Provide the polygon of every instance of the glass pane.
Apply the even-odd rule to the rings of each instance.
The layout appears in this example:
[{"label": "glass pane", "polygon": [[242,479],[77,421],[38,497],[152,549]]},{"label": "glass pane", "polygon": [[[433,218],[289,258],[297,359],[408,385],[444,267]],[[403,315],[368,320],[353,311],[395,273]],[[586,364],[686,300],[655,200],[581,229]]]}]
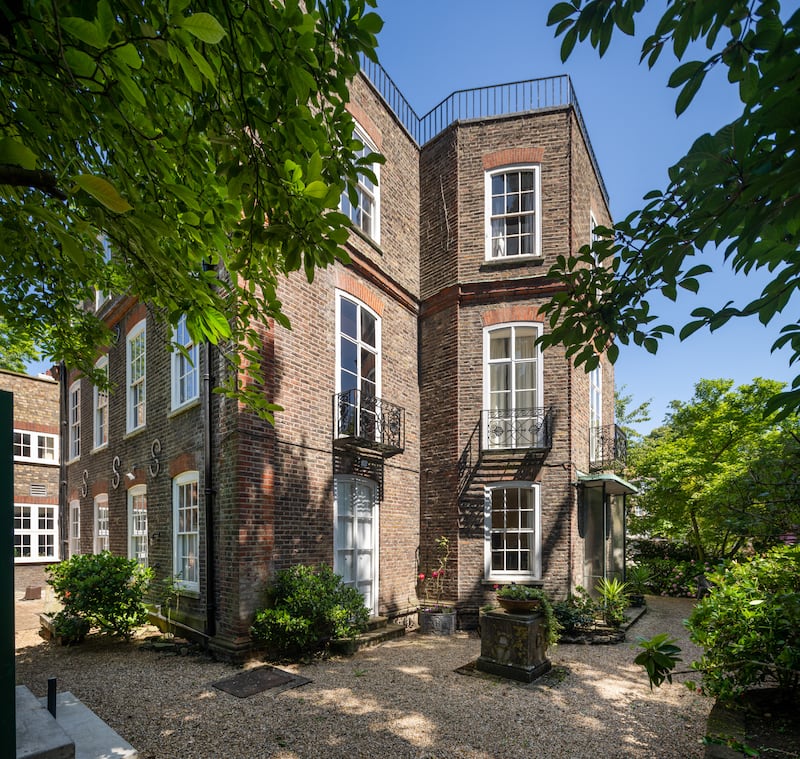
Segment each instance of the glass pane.
[{"label": "glass pane", "polygon": [[538,334],[535,328],[517,327],[515,335],[515,359],[527,359],[534,358],[536,354],[535,349],[535,341]]},{"label": "glass pane", "polygon": [[501,571],[505,569],[503,561],[504,555],[501,551],[493,551],[491,561],[491,567],[493,571]]},{"label": "glass pane", "polygon": [[520,176],[519,172],[513,172],[506,175],[507,183],[507,192],[511,193],[515,193],[519,192],[520,186]]},{"label": "glass pane", "polygon": [[510,374],[511,366],[508,364],[493,364],[489,366],[490,384],[490,392],[510,390]]},{"label": "glass pane", "polygon": [[506,256],[512,256],[519,255],[520,251],[519,244],[519,237],[509,237],[507,240],[507,245]]},{"label": "glass pane", "polygon": [[376,355],[367,349],[362,348],[361,353],[361,376],[373,383],[376,381]]},{"label": "glass pane", "polygon": [[[491,223],[491,233],[493,238],[500,238],[504,237],[505,233],[505,221],[502,217],[498,219],[493,219]],[[502,203],[502,200],[498,201]],[[502,205],[501,208],[502,211]]]},{"label": "glass pane", "polygon": [[522,193],[521,198],[520,210],[523,212],[530,212],[535,211],[535,197],[534,193],[530,192],[531,193]]},{"label": "glass pane", "polygon": [[496,488],[491,491],[491,503],[493,511],[499,511],[503,509],[504,505],[504,490]]},{"label": "glass pane", "polygon": [[503,174],[497,174],[492,177],[491,190],[493,196],[502,195],[504,192],[504,178],[505,178]]},{"label": "glass pane", "polygon": [[341,340],[340,351],[341,368],[355,374],[359,370],[357,365],[358,359],[357,344],[343,337]]},{"label": "glass pane", "polygon": [[342,333],[356,339],[358,335],[357,328],[357,308],[355,304],[342,298],[341,303],[341,310],[340,327]]},{"label": "glass pane", "polygon": [[[502,196],[498,197],[492,197],[492,215],[495,216],[501,215],[504,211],[504,200]],[[493,226],[493,232],[495,228],[496,220],[493,220],[492,224]]]},{"label": "glass pane", "polygon": [[520,184],[521,190],[525,191],[529,191],[534,189],[534,171],[525,171],[520,173]]},{"label": "glass pane", "polygon": [[519,511],[509,511],[506,515],[506,525],[507,529],[515,529],[515,530],[519,528]]},{"label": "glass pane", "polygon": [[[511,393],[508,391],[500,391],[502,392],[491,393],[490,395],[489,402],[490,410],[496,412],[506,412],[510,409],[511,401]],[[491,417],[494,419],[507,418],[508,414],[495,414]]]},{"label": "glass pane", "polygon": [[361,340],[368,345],[373,347],[375,346],[376,326],[376,321],[373,316],[362,309],[361,314],[362,323],[361,326]]},{"label": "glass pane", "polygon": [[343,393],[357,389],[358,384],[357,381],[357,377],[353,372],[343,371],[340,374],[340,391]]},{"label": "glass pane", "polygon": [[519,234],[520,221],[519,217],[511,217],[506,219],[506,227],[507,235],[511,236],[511,234],[515,236]]},{"label": "glass pane", "polygon": [[519,566],[518,555],[515,553],[507,553],[506,556],[507,560],[507,564],[506,569],[509,571],[519,571]]},{"label": "glass pane", "polygon": [[523,488],[515,490],[520,509],[531,510],[533,509],[533,491],[529,488]]},{"label": "glass pane", "polygon": [[527,235],[520,238],[520,255],[534,255],[535,252],[534,247],[534,241],[532,236]]},{"label": "glass pane", "polygon": [[511,195],[506,197],[506,208],[505,206],[506,213],[519,213],[519,195]]},{"label": "glass pane", "polygon": [[492,332],[490,338],[490,359],[495,359],[510,358],[510,337],[511,333],[510,329],[503,329]]},{"label": "glass pane", "polygon": [[534,529],[534,516],[533,512],[529,511],[521,511],[520,513],[521,529]]},{"label": "glass pane", "polygon": [[519,362],[515,364],[515,378],[516,388],[518,391],[531,390],[535,387],[535,381],[536,377],[535,366],[534,362]]}]

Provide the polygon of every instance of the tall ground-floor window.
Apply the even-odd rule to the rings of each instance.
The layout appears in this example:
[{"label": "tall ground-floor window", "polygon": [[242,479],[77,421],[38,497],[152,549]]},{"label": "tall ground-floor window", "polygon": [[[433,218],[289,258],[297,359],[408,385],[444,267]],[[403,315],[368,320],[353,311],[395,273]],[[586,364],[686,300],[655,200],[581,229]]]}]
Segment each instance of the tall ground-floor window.
[{"label": "tall ground-floor window", "polygon": [[77,500],[72,500],[69,505],[69,551],[70,557],[81,554],[80,530],[80,502]]},{"label": "tall ground-floor window", "polygon": [[138,485],[128,490],[128,524],[129,546],[129,558],[135,559],[143,566],[148,566],[148,532],[147,509],[147,493],[145,485]]},{"label": "tall ground-floor window", "polygon": [[197,471],[188,471],[177,476],[173,481],[173,512],[174,546],[173,568],[177,586],[187,590],[199,591],[199,504],[198,491],[199,475]]},{"label": "tall ground-floor window", "polygon": [[99,553],[110,549],[109,536],[109,519],[108,494],[100,494],[95,497],[94,502],[94,553]]},{"label": "tall ground-floor window", "polygon": [[20,504],[14,506],[14,560],[24,563],[45,560],[54,560],[58,559],[56,530],[57,518],[57,506],[40,504]]},{"label": "tall ground-floor window", "polygon": [[335,507],[334,552],[334,571],[342,577],[346,585],[357,588],[364,597],[365,605],[373,614],[377,612],[378,582],[378,513],[375,481],[353,476],[336,476],[334,484]]},{"label": "tall ground-floor window", "polygon": [[540,485],[528,482],[509,482],[487,487],[485,497],[485,578],[502,582],[537,580],[541,578]]}]

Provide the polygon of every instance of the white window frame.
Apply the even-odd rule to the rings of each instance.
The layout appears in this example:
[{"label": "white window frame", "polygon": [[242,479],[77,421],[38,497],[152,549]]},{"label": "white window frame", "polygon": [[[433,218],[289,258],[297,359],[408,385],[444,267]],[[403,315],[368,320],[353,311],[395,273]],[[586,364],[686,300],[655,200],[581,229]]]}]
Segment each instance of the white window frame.
[{"label": "white window frame", "polygon": [[[98,450],[107,447],[108,443],[109,409],[109,397],[108,390],[104,390],[96,385],[93,388],[93,450]],[[95,364],[95,369],[99,372],[104,372],[107,380],[108,376],[108,356],[102,356]]]},{"label": "white window frame", "polygon": [[110,550],[110,516],[107,493],[99,494],[94,498],[93,543],[93,552],[97,554],[105,550]]},{"label": "white window frame", "polygon": [[[541,489],[538,483],[527,481],[507,481],[485,486],[484,517],[484,576],[486,580],[500,582],[528,582],[542,580],[541,560]],[[515,530],[519,534],[530,534],[533,538],[531,565],[528,571],[516,570],[492,570],[492,539],[494,532],[500,532],[496,527],[493,531],[492,520],[492,499],[494,491],[501,490],[515,490],[532,490],[534,523],[533,528]]]},{"label": "white window frame", "polygon": [[[537,339],[542,335],[543,324],[537,322],[508,322],[485,327],[483,331],[483,407],[486,411],[487,417],[484,421],[482,433],[485,448],[498,450],[531,447],[524,444],[518,445],[517,435],[511,430],[512,446],[493,445],[488,415],[492,408],[491,401],[491,366],[507,363],[511,366],[509,373],[511,386],[508,390],[511,397],[510,420],[516,419],[516,383],[515,365],[518,361],[515,356],[516,331],[521,328],[535,330]],[[511,329],[511,357],[507,359],[490,359],[491,334],[507,329]],[[533,359],[524,359],[528,361],[535,361],[536,366],[535,377],[535,403],[531,408],[538,409],[538,413],[543,414],[543,355],[538,343],[535,348],[536,354]]]},{"label": "white window frame", "polygon": [[171,363],[171,379],[172,394],[171,409],[175,411],[192,404],[199,399],[199,352],[198,345],[193,342],[186,324],[186,314],[181,317],[173,333],[173,342],[184,347],[189,357],[176,347],[173,351]]},{"label": "white window frame", "polygon": [[[130,433],[146,427],[146,320],[142,319],[128,333],[126,339],[126,399],[127,421],[126,432]],[[141,353],[135,353],[141,341]],[[133,361],[137,361],[137,365],[135,367]]]},{"label": "white window frame", "polygon": [[[541,168],[539,164],[520,164],[500,167],[487,171],[485,175],[485,255],[486,261],[507,260],[511,261],[541,258]],[[492,184],[494,177],[522,172],[533,172],[534,209],[510,213],[493,214],[493,202]],[[533,252],[529,254],[508,254],[507,235],[495,238],[503,242],[497,245],[493,241],[493,219],[521,218],[528,215],[533,215]],[[521,234],[516,236],[522,238]]]},{"label": "white window frame", "polygon": [[[199,472],[195,470],[181,473],[173,479],[173,571],[176,587],[191,592],[199,592],[200,566],[200,519]],[[191,488],[193,484],[196,502],[188,505],[188,510],[194,513],[194,517],[190,519],[189,526],[195,529],[185,529],[186,525],[181,525],[180,512],[182,508],[181,498],[182,488]],[[184,563],[187,558],[194,561],[195,567],[190,580],[185,578],[183,570]],[[191,549],[188,553],[182,550],[185,536],[193,544],[194,554],[192,557]]]},{"label": "white window frame", "polygon": [[81,546],[80,529],[81,525],[80,518],[80,500],[72,500],[69,504],[69,522],[68,527],[69,553],[70,557],[81,554]]},{"label": "white window frame", "polygon": [[[380,164],[374,161],[371,167],[377,181],[374,186],[369,187],[360,173],[357,189],[359,200],[357,207],[352,205],[347,194],[347,190],[343,191],[340,201],[340,209],[350,220],[353,226],[359,229],[377,244],[380,244],[380,233],[381,229],[380,216],[380,187],[381,183],[380,170]],[[366,134],[365,130],[356,124],[353,137],[363,143],[363,148],[355,152],[357,157],[363,157],[370,153],[378,153],[377,149],[373,143]],[[365,196],[369,197],[372,201],[372,210],[369,227],[365,228],[361,199]]]},{"label": "white window frame", "polygon": [[[356,373],[359,384],[354,402],[356,414],[355,420],[357,437],[363,437],[362,411],[369,415],[378,413],[379,407],[370,409],[364,406],[361,388],[362,372],[362,347],[375,355],[375,399],[380,399],[382,395],[382,321],[380,316],[368,306],[357,298],[345,292],[336,290],[336,344],[335,348],[336,374],[336,391],[337,395],[343,392],[341,378],[343,369],[342,364],[342,341],[343,337],[356,345],[357,363]],[[353,304],[357,311],[357,339],[342,333],[342,304],[345,301]],[[361,335],[362,312],[369,314],[375,321],[375,345],[371,346],[362,342]],[[342,414],[349,406],[340,403],[336,414]],[[379,424],[375,423],[373,435],[376,439],[380,433]],[[339,424],[337,419],[337,429],[341,429]]]},{"label": "white window frame", "polygon": [[[13,429],[14,441],[14,462],[45,464],[58,467],[59,461],[59,442],[58,435],[54,433],[43,433],[20,429]],[[28,449],[30,454],[28,456],[17,454],[16,450],[18,434],[20,438],[20,448],[25,445]],[[47,443],[51,444],[53,455],[49,457],[41,455],[41,448],[47,449]],[[27,443],[23,442],[27,437]]]},{"label": "white window frame", "polygon": [[70,385],[68,396],[69,436],[69,440],[68,461],[75,461],[80,458],[81,450],[81,388],[80,379]]},{"label": "white window frame", "polygon": [[[107,292],[97,289],[95,289],[95,313],[99,312],[102,307],[111,299],[111,294]],[[103,258],[105,263],[108,264],[111,259],[111,253],[110,246],[106,237],[101,235],[100,241],[103,249]]]},{"label": "white window frame", "polygon": [[[58,522],[58,504],[49,504],[14,503],[14,537],[15,563],[26,563],[51,562],[59,560]],[[30,552],[30,556],[16,556],[17,544],[17,537],[27,539],[28,548]],[[46,549],[42,551],[41,538],[49,538],[48,543],[52,550],[49,554]],[[42,525],[42,520],[49,520],[51,526]]]},{"label": "white window frame", "polygon": [[[148,566],[148,532],[147,489],[146,485],[137,485],[127,490],[128,516],[128,557],[137,561],[143,566]],[[144,516],[142,521],[141,515],[142,511]]]}]

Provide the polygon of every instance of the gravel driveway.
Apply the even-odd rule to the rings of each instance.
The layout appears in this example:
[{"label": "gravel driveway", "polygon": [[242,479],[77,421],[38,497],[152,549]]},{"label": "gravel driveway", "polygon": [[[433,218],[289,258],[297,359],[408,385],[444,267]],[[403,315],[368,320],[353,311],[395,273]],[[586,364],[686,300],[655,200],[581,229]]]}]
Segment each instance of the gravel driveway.
[{"label": "gravel driveway", "polygon": [[310,684],[281,692],[267,691],[243,700],[211,687],[210,683],[237,673],[241,668],[195,656],[166,655],[117,641],[92,640],[81,646],[66,648],[43,642],[34,629],[17,632],[17,682],[28,686],[37,695],[45,695],[47,677],[57,676],[59,690],[70,690],[139,750],[141,759],[203,759],[391,757],[487,759],[491,757],[568,757],[602,759],[613,757],[703,757],[702,739],[712,702],[674,683],[652,693],[641,669],[632,664],[635,638],[666,631],[679,639],[687,663],[697,654],[680,622],[690,612],[692,600],[649,598],[649,612],[630,629],[627,642],[613,646],[561,645],[549,652],[556,672],[528,685],[455,673],[455,669],[475,660],[481,651],[479,638],[462,632],[447,639],[411,635],[346,658],[284,668],[312,680]]}]

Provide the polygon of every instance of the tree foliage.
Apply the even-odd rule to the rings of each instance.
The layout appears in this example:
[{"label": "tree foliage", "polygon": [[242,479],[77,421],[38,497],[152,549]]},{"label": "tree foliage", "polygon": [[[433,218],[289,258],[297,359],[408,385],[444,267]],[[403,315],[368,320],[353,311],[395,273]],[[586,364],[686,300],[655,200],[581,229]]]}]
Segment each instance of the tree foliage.
[{"label": "tree foliage", "polygon": [[259,340],[250,320],[287,322],[275,292],[280,276],[301,268],[311,280],[315,268],[346,257],[347,219],[337,210],[342,191],[354,192],[358,177],[377,157],[358,158],[352,118],[345,109],[350,79],[358,72],[361,53],[373,58],[381,19],[367,9],[375,0],[230,0],[209,0],[198,5],[185,0],[61,0],[55,4],[18,0],[0,3],[0,232],[3,240],[0,279],[0,316],[10,333],[34,340],[44,354],[90,373],[98,345],[111,340],[108,328],[81,304],[94,298],[94,290],[135,295],[174,325],[184,312],[194,341],[232,341],[232,354],[257,373]]},{"label": "tree foliage", "polygon": [[641,486],[636,501],[645,516],[630,516],[631,531],[658,535],[691,543],[700,562],[732,556],[749,541],[759,548],[775,544],[782,534],[792,531],[800,522],[800,481],[797,474],[800,463],[800,420],[794,415],[778,421],[775,416],[764,418],[763,409],[766,400],[781,390],[782,384],[757,378],[750,384],[735,388],[730,380],[701,380],[695,387],[694,397],[688,402],[672,401],[665,426],[652,431],[632,452],[630,477]]},{"label": "tree foliage", "polygon": [[[712,272],[710,249],[719,248],[721,264],[744,276],[761,269],[771,275],[762,292],[748,303],[696,308],[678,333],[682,340],[705,326],[714,331],[736,317],[756,317],[765,325],[777,318],[800,286],[800,192],[800,143],[796,105],[800,97],[800,9],[784,19],[777,0],[722,0],[702,3],[691,0],[668,0],[663,14],[642,45],[641,58],[650,68],[669,49],[679,63],[669,79],[669,86],[678,90],[675,109],[678,116],[689,106],[710,70],[721,66],[730,82],[738,86],[742,115],[713,134],[701,135],[682,159],[669,169],[668,186],[645,195],[645,206],[615,224],[613,229],[597,229],[601,239],[573,255],[560,257],[550,272],[566,286],[546,307],[553,331],[543,339],[544,346],[563,343],[576,363],[594,364],[597,354],[606,351],[613,362],[619,353],[614,341],[636,344],[655,354],[661,338],[676,331],[651,312],[651,296],[658,293],[674,301],[681,290],[698,293],[702,276]],[[548,21],[563,38],[562,57],[565,61],[578,41],[586,40],[603,55],[617,30],[633,36],[636,18],[645,6],[645,0],[573,0],[553,5]],[[791,347],[791,362],[800,359],[800,324],[788,319],[772,348]],[[769,408],[789,412],[800,405],[800,375],[790,388],[769,401]],[[686,52],[701,50],[707,48],[697,60],[683,61]]]},{"label": "tree foliage", "polygon": [[2,319],[0,319],[0,369],[8,370],[21,373],[25,372],[25,362],[38,359],[38,353],[31,339],[23,335],[9,333]]}]

